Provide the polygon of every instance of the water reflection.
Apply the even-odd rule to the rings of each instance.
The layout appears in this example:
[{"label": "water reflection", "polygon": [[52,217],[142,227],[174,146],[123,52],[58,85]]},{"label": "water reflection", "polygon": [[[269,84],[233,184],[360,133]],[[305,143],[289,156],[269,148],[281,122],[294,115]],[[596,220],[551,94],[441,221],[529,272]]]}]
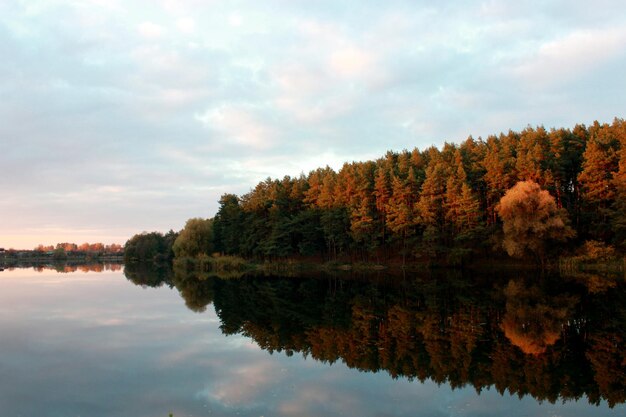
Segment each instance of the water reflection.
[{"label": "water reflection", "polygon": [[564,332],[566,323],[570,320],[574,309],[579,300],[578,296],[566,294],[549,295],[536,284],[526,282],[522,280],[510,280],[504,291],[506,301],[505,312],[501,323],[501,327],[505,335],[513,345],[517,346],[524,353],[534,355],[545,353],[549,346],[554,345],[561,337]]},{"label": "water reflection", "polygon": [[[454,388],[471,384],[479,391],[491,387],[523,397],[529,395],[538,400],[574,400],[584,397],[594,405],[604,399],[612,406],[625,402],[626,368],[625,334],[626,330],[626,293],[623,281],[600,286],[597,279],[548,277],[504,276],[493,273],[470,277],[455,273],[438,272],[419,276],[365,278],[328,276],[311,278],[246,277],[242,279],[221,279],[206,273],[199,275],[180,269],[145,275],[126,267],[126,276],[136,284],[155,286],[165,284],[175,286],[191,311],[202,312],[213,302],[223,334],[243,334],[268,352],[285,352],[288,356],[298,353],[326,363],[342,362],[351,368],[372,372],[386,371],[390,376],[449,384]],[[598,291],[604,287],[611,291]]]},{"label": "water reflection", "polygon": [[128,280],[137,285],[144,287],[148,287],[157,288],[164,285],[172,287],[172,270],[167,264],[138,263],[129,264],[124,266],[124,273]]},{"label": "water reflection", "polygon": [[0,267],[0,271],[13,271],[17,269],[20,270],[27,268],[31,268],[37,272],[54,271],[61,273],[88,272],[106,272],[110,271],[113,272],[122,270],[123,265],[119,263],[90,263],[78,262],[76,263],[23,263],[15,265]]}]

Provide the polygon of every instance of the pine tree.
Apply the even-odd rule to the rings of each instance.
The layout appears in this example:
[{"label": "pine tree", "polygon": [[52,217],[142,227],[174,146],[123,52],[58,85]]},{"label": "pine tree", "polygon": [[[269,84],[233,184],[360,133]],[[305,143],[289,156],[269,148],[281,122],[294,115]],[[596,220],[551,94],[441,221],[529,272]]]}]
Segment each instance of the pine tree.
[{"label": "pine tree", "polygon": [[405,184],[398,176],[393,176],[392,181],[392,193],[387,205],[388,221],[388,227],[395,237],[399,238],[401,242],[403,259],[403,264],[406,256],[407,244],[408,238],[414,233],[415,217],[413,209],[411,185]]},{"label": "pine tree", "polygon": [[453,254],[457,261],[461,261],[467,254],[471,253],[476,240],[480,240],[480,234],[478,228],[480,221],[480,202],[467,183],[467,177],[464,170],[462,160],[458,157],[456,161],[457,166],[454,174],[450,175],[446,183],[445,204],[445,219],[447,223],[449,236],[445,246],[453,249]]},{"label": "pine tree", "polygon": [[386,163],[378,166],[375,180],[374,189],[375,205],[377,212],[378,221],[380,224],[381,228],[380,228],[381,242],[384,246],[386,239],[387,208],[391,194],[391,188],[389,175],[389,169]]},{"label": "pine tree", "polygon": [[463,164],[461,153],[458,150],[455,155],[454,163],[451,167],[450,174],[446,183],[446,188],[444,202],[445,214],[444,214],[446,222],[451,226],[450,232],[452,236],[457,233],[460,229],[458,226],[457,219],[459,218],[461,209],[461,202],[460,200],[462,185],[466,183],[467,177]]},{"label": "pine tree", "polygon": [[238,254],[240,250],[240,238],[243,228],[242,224],[243,214],[239,202],[239,198],[233,194],[225,194],[220,198],[218,211],[215,217],[213,226],[214,230],[214,246],[216,251],[228,254]]},{"label": "pine tree", "polygon": [[445,219],[444,200],[448,171],[443,161],[431,160],[431,162],[426,170],[426,178],[423,184],[419,200],[416,207],[418,218],[418,222],[424,229],[422,238],[425,251],[432,256],[441,251],[442,242],[444,235]]},{"label": "pine tree", "polygon": [[352,238],[358,244],[358,248],[364,260],[369,252],[370,252],[376,247],[375,231],[377,228],[375,215],[374,180],[374,174],[375,164],[369,160],[369,162],[361,163],[355,165],[355,178],[356,190],[352,197],[350,204],[350,215]]},{"label": "pine tree", "polygon": [[607,242],[613,237],[609,219],[613,218],[613,206],[616,191],[613,176],[618,170],[618,155],[619,143],[611,127],[607,125],[601,125],[597,122],[589,129],[590,137],[583,155],[582,171],[578,177],[582,190],[582,219],[586,228],[586,234],[594,239]]},{"label": "pine tree", "polygon": [[334,171],[326,172],[322,178],[322,183],[319,192],[316,206],[321,209],[324,210],[330,209],[338,205],[337,197],[336,182],[336,178],[337,176]]},{"label": "pine tree", "polygon": [[553,180],[546,173],[544,168],[549,155],[547,155],[549,147],[548,138],[546,130],[542,127],[535,129],[528,127],[521,133],[516,150],[516,159],[515,166],[518,179],[524,181],[533,181],[545,187],[546,183],[551,184]]},{"label": "pine tree", "polygon": [[613,207],[613,219],[612,223],[614,228],[616,244],[625,249],[626,249],[626,121],[616,119],[614,122],[614,129],[620,143],[618,171],[614,173],[613,182],[615,190],[615,201]]},{"label": "pine tree", "polygon": [[484,180],[487,188],[486,201],[487,221],[489,225],[495,224],[497,220],[497,216],[495,208],[500,199],[508,189],[512,187],[516,182],[517,174],[515,170],[515,152],[517,139],[517,135],[510,131],[507,136],[501,135],[500,137],[490,136],[487,141],[487,148],[483,164],[485,171]]}]

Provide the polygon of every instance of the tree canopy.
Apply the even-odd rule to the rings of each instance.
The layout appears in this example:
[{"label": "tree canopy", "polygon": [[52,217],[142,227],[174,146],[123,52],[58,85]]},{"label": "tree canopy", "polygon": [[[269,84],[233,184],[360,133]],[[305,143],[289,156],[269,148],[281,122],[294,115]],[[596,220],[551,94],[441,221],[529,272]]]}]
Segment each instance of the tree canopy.
[{"label": "tree canopy", "polygon": [[[446,143],[440,148],[390,151],[376,160],[346,163],[337,171],[326,166],[296,177],[266,178],[244,195],[223,194],[214,220],[191,219],[182,232],[176,247],[177,254],[187,256],[213,252],[259,259],[306,257],[318,260],[384,261],[396,258],[458,264],[469,260],[503,255],[545,257],[548,241],[572,237],[572,247],[592,240],[626,250],[626,123],[616,118],[611,124],[576,125],[573,129],[532,127],[477,139],[470,137],[458,144]],[[146,250],[131,244],[132,257]]]},{"label": "tree canopy", "polygon": [[[577,125],[572,129],[547,129],[542,126],[475,139],[470,137],[459,144],[446,143],[442,148],[390,151],[377,160],[346,163],[337,171],[325,166],[295,178],[266,179],[242,196],[227,194],[222,196],[214,224],[214,249],[223,253],[264,259],[304,256],[327,259],[380,260],[395,256],[444,260],[457,262],[478,257],[492,257],[494,247],[504,249],[503,254],[544,256],[546,241],[575,236],[574,245],[593,239],[611,245],[626,246],[626,176],[626,126],[623,119],[616,119],[610,124]],[[523,193],[528,203],[511,206],[505,203]],[[504,236],[504,244],[493,244],[500,236]],[[524,239],[516,244],[514,235],[521,235]]]},{"label": "tree canopy", "polygon": [[159,232],[144,232],[133,236],[125,243],[124,250],[124,255],[125,263],[136,261],[144,262],[147,261],[164,261],[171,260],[174,255],[172,249],[173,244],[179,234],[171,230],[165,235]]},{"label": "tree canopy", "polygon": [[504,239],[502,245],[510,256],[520,258],[531,254],[543,259],[546,251],[546,244],[550,241],[563,241],[574,236],[575,233],[568,224],[566,212],[557,208],[556,199],[532,180],[519,182],[505,193],[496,209],[503,222]]},{"label": "tree canopy", "polygon": [[192,218],[187,221],[184,228],[179,234],[174,243],[172,248],[176,257],[195,257],[200,254],[208,254],[213,252],[213,219]]}]

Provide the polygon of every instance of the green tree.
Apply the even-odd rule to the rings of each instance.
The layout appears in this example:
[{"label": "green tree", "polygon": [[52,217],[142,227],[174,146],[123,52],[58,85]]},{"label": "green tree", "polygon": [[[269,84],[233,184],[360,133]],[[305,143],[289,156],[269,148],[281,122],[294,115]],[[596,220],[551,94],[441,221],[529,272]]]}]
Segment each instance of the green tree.
[{"label": "green tree", "polygon": [[192,218],[187,221],[184,228],[174,242],[173,249],[174,253],[177,258],[191,257],[195,257],[201,254],[211,254],[213,251],[213,219]]},{"label": "green tree", "polygon": [[214,220],[213,229],[214,247],[216,251],[228,254],[237,254],[240,250],[240,240],[243,228],[242,224],[243,216],[242,210],[239,204],[239,198],[233,194],[223,194],[219,201],[219,208]]},{"label": "green tree", "polygon": [[163,236],[163,242],[164,246],[163,249],[163,253],[166,258],[170,260],[174,258],[173,246],[179,234],[171,229]]},{"label": "green tree", "polygon": [[53,257],[56,260],[66,260],[67,258],[67,254],[65,249],[63,246],[57,245],[56,249],[54,250]]},{"label": "green tree", "polygon": [[134,235],[125,243],[124,252],[125,263],[137,261],[142,262],[147,262],[160,261],[168,258],[169,249],[165,242],[164,236],[158,232],[142,232],[144,233]]},{"label": "green tree", "polygon": [[293,234],[296,236],[294,240],[299,253],[304,256],[312,256],[324,253],[325,247],[324,235],[322,230],[321,221],[321,210],[312,208],[307,208],[297,214],[292,221],[292,226]]}]

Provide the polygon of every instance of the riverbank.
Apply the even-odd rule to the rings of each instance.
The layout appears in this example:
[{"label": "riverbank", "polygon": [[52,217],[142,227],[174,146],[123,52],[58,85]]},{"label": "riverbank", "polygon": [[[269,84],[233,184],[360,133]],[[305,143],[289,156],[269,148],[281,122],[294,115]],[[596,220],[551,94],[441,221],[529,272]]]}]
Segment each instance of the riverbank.
[{"label": "riverbank", "polygon": [[0,269],[38,267],[47,267],[58,270],[64,267],[76,267],[94,265],[116,264],[120,265],[124,263],[123,255],[97,255],[95,256],[80,256],[68,257],[64,259],[57,259],[48,256],[26,257],[0,257]]},{"label": "riverbank", "polygon": [[[174,259],[174,268],[181,270],[211,273],[224,278],[237,278],[247,274],[254,274],[288,276],[297,276],[316,272],[374,274],[382,272],[403,274],[409,272],[416,272],[435,269],[450,269],[484,271],[532,271],[541,270],[541,266],[528,262],[510,259],[502,259],[480,260],[460,266],[452,266],[444,263],[426,262],[413,262],[409,263],[395,262],[352,262],[345,260],[340,261],[336,260],[323,262],[305,259],[284,259],[268,261],[250,260],[234,256],[212,256],[202,255],[196,258]],[[613,258],[602,261],[593,261],[576,258],[559,258],[543,266],[545,271],[558,272],[570,275],[581,272],[609,273],[623,275],[626,270],[626,258]]]}]

